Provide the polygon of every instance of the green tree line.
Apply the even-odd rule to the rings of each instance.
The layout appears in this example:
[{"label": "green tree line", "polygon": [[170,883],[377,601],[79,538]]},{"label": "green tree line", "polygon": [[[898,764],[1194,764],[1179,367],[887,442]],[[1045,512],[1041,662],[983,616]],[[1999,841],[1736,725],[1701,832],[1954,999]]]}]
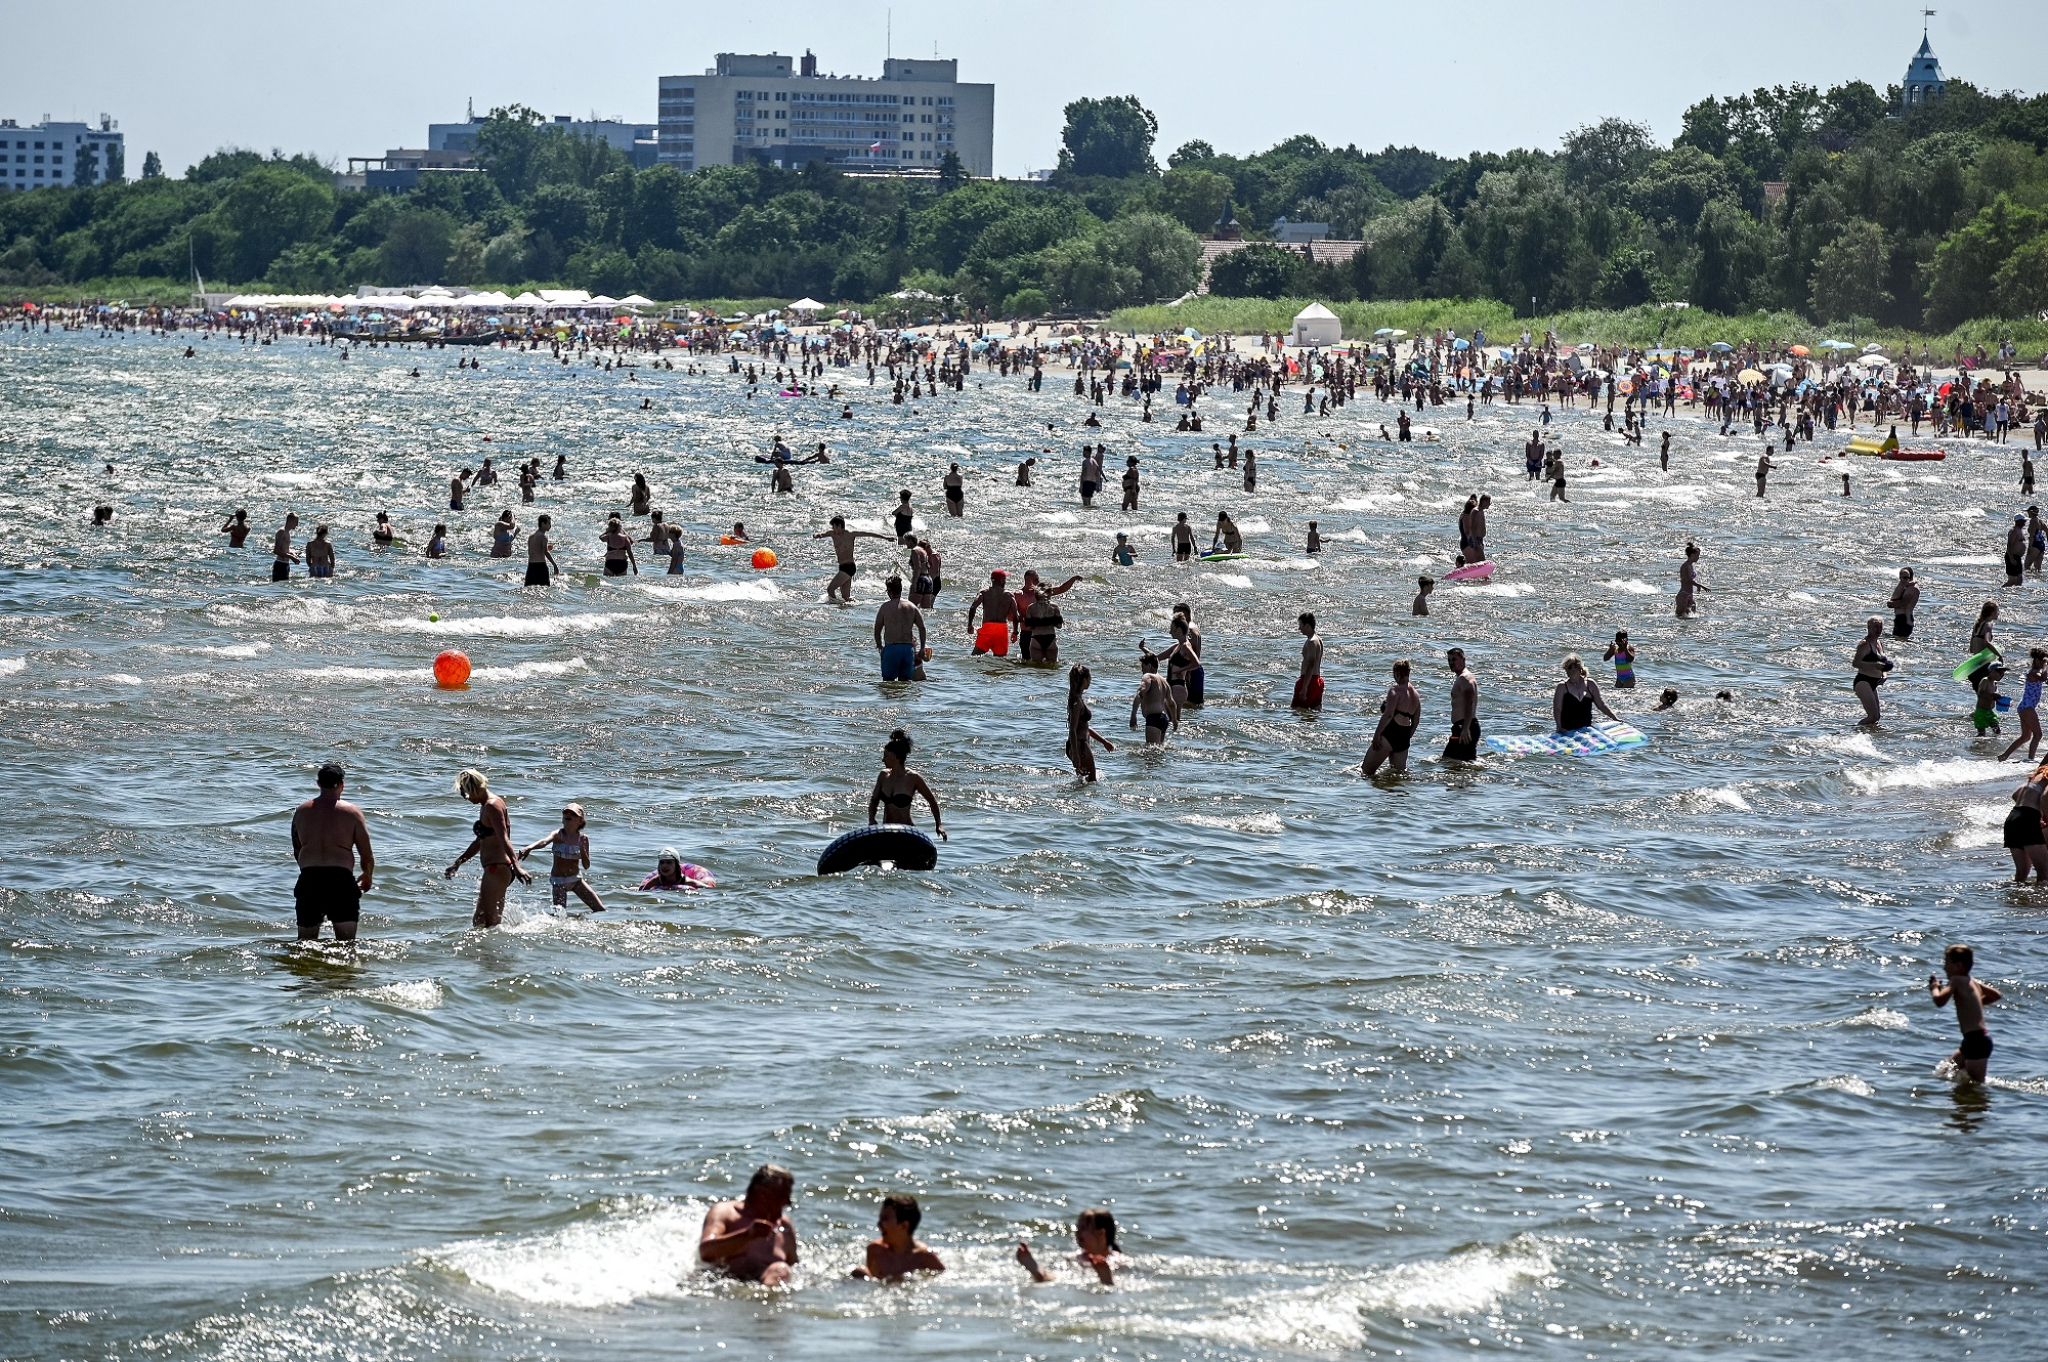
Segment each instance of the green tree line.
[{"label": "green tree line", "polygon": [[[186,281],[194,268],[211,281],[300,293],[366,284],[564,285],[667,299],[809,295],[862,304],[909,286],[1008,315],[1107,310],[1173,299],[1200,284],[1200,241],[1228,211],[1254,243],[1219,260],[1210,285],[1222,297],[1318,296],[1335,302],[1434,297],[1492,300],[1521,315],[1681,301],[1724,314],[1760,310],[1940,331],[1973,317],[2024,317],[2048,310],[2048,96],[1991,95],[1951,80],[1944,100],[1893,118],[1897,102],[1866,84],[1773,87],[1693,105],[1670,146],[1655,143],[1645,126],[1614,118],[1572,131],[1555,150],[1521,149],[1448,158],[1412,147],[1367,152],[1302,135],[1242,157],[1194,140],[1155,161],[1156,118],[1133,96],[1077,100],[1066,107],[1059,168],[1045,184],[971,180],[951,160],[935,178],[845,176],[825,165],[634,169],[616,148],[551,126],[528,108],[496,109],[479,131],[480,173],[423,173],[417,188],[397,193],[337,190],[331,168],[311,157],[224,150],[169,178],[151,153],[138,180],[0,196],[0,284],[31,288],[118,279]],[[1329,223],[1333,236],[1367,243],[1343,264],[1320,264],[1259,239],[1279,216]]]}]

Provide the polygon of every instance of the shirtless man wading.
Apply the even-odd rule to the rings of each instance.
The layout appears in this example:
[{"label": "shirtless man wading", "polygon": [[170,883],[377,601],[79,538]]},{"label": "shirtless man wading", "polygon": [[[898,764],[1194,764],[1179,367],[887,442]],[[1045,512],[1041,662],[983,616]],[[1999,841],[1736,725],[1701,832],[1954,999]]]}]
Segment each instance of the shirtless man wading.
[{"label": "shirtless man wading", "polygon": [[830,539],[838,556],[838,569],[828,586],[827,601],[837,598],[850,604],[850,590],[852,579],[857,569],[855,558],[855,547],[857,539],[868,538],[890,542],[891,536],[873,532],[848,530],[844,516],[833,516],[827,530],[814,534],[813,539]]},{"label": "shirtless man wading", "polygon": [[1451,733],[1442,754],[1443,761],[1471,761],[1477,758],[1477,746],[1482,734],[1477,715],[1479,688],[1474,675],[1467,668],[1464,649],[1452,648],[1447,653],[1447,663],[1454,676],[1450,694]]},{"label": "shirtless man wading", "polygon": [[[326,763],[317,773],[320,794],[297,807],[291,825],[292,852],[301,870],[294,889],[299,940],[318,940],[323,919],[333,921],[335,941],[353,941],[357,936],[360,896],[373,888],[374,857],[364,815],[359,807],[341,799],[346,776],[340,764]],[[361,874],[353,873],[357,856],[361,863]]]},{"label": "shirtless man wading", "polygon": [[[1007,589],[1007,573],[998,569],[991,571],[991,583],[973,598],[967,612],[967,626],[975,655],[991,654],[1005,658],[1016,635],[1016,625],[1021,613],[1015,598]],[[978,610],[984,621],[977,632],[974,620]]]},{"label": "shirtless man wading", "polygon": [[796,1232],[787,1212],[793,1198],[793,1174],[776,1164],[765,1164],[755,1171],[742,1198],[716,1203],[706,1215],[700,1235],[698,1255],[701,1264],[737,1279],[775,1286],[786,1284],[799,1257]]}]

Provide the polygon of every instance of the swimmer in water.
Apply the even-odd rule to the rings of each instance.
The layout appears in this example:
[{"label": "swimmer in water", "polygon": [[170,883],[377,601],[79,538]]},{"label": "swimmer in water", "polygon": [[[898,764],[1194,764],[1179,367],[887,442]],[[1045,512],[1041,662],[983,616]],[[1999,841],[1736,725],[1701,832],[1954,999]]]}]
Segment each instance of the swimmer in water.
[{"label": "swimmer in water", "polygon": [[[991,654],[1005,658],[1016,637],[1019,609],[1014,596],[1007,590],[1007,573],[1000,569],[992,570],[990,584],[972,599],[967,611],[967,625],[974,655]],[[983,614],[983,622],[977,632],[975,621],[977,610]]]},{"label": "swimmer in water", "polygon": [[1323,541],[1319,533],[1317,521],[1313,520],[1308,522],[1305,552],[1310,555],[1320,554],[1323,548]]},{"label": "swimmer in water", "polygon": [[734,1278],[770,1286],[786,1285],[799,1258],[797,1234],[787,1212],[793,1200],[794,1177],[787,1169],[771,1163],[760,1166],[751,1177],[743,1198],[714,1203],[703,1221],[698,1249],[699,1263]]},{"label": "swimmer in water", "polygon": [[1114,745],[1091,727],[1092,713],[1085,694],[1092,682],[1092,674],[1089,668],[1077,665],[1070,668],[1067,712],[1068,732],[1066,752],[1078,776],[1085,782],[1096,782],[1097,770],[1090,741],[1099,742],[1105,751],[1114,752]]},{"label": "swimmer in water", "polygon": [[1973,979],[1974,953],[1970,946],[1955,943],[1946,949],[1943,960],[1945,982],[1930,974],[1928,981],[1930,1000],[1937,1009],[1953,1002],[1957,1021],[1962,1034],[1961,1043],[1949,1062],[1973,1082],[1984,1083],[1994,1046],[1985,1024],[1984,1008],[2003,999],[2000,990]]},{"label": "swimmer in water", "polygon": [[1243,541],[1241,533],[1227,512],[1219,512],[1212,538],[1210,553],[1223,552],[1235,554],[1243,553]]},{"label": "swimmer in water", "polygon": [[[1117,1227],[1112,1213],[1106,1209],[1092,1208],[1079,1213],[1075,1226],[1076,1264],[1093,1272],[1100,1285],[1114,1285],[1114,1260],[1122,1254],[1117,1241]],[[1015,1251],[1016,1260],[1036,1283],[1048,1283],[1055,1279],[1038,1262],[1028,1241],[1020,1241]]]},{"label": "swimmer in water", "polygon": [[1472,761],[1477,759],[1477,748],[1482,732],[1477,713],[1479,690],[1475,675],[1468,669],[1463,648],[1450,648],[1447,653],[1447,664],[1454,677],[1449,697],[1451,732],[1441,757],[1443,761]]},{"label": "swimmer in water", "polygon": [[310,578],[331,578],[334,574],[336,558],[333,542],[328,538],[329,528],[325,523],[316,526],[314,535],[305,548],[305,562]]},{"label": "swimmer in water", "polygon": [[2042,738],[2038,710],[2044,683],[2048,683],[2048,649],[2036,647],[2030,649],[2030,666],[2024,678],[2023,692],[2017,706],[2020,733],[1998,760],[2006,760],[2024,743],[2028,748],[2028,759],[2033,760]]},{"label": "swimmer in water", "polygon": [[921,1209],[915,1196],[905,1193],[884,1195],[878,1214],[877,1227],[878,1237],[867,1245],[864,1265],[854,1268],[850,1275],[856,1279],[884,1281],[897,1280],[913,1272],[944,1272],[946,1266],[934,1251],[914,1237],[921,1220]]},{"label": "swimmer in water", "polygon": [[903,728],[894,729],[883,748],[882,769],[877,776],[868,805],[868,824],[874,827],[879,809],[883,825],[912,826],[911,809],[914,797],[922,797],[930,807],[934,820],[934,829],[942,840],[946,840],[941,810],[935,794],[922,776],[906,765],[914,743]]},{"label": "swimmer in water", "polygon": [[1176,562],[1186,562],[1194,557],[1196,549],[1196,539],[1185,512],[1179,512],[1171,533],[1173,555]]},{"label": "swimmer in water", "polygon": [[[293,853],[300,870],[294,890],[298,940],[318,940],[323,921],[333,921],[335,941],[354,941],[358,932],[361,895],[373,889],[375,861],[365,818],[359,806],[341,799],[346,777],[340,764],[323,763],[316,776],[319,794],[295,809],[290,830]],[[361,864],[360,874],[354,873],[358,856]]]},{"label": "swimmer in water", "polygon": [[634,539],[624,532],[621,518],[614,516],[608,520],[606,530],[599,538],[605,549],[602,572],[607,576],[624,576],[630,570],[633,575],[638,575],[637,555],[634,550]]},{"label": "swimmer in water", "polygon": [[813,539],[830,539],[838,556],[838,569],[827,588],[827,600],[840,599],[846,603],[851,604],[850,588],[853,577],[856,572],[855,549],[856,541],[864,537],[889,542],[892,536],[873,532],[848,530],[844,516],[833,516],[827,530],[814,534]]},{"label": "swimmer in water", "polygon": [[704,868],[682,861],[675,848],[664,848],[659,856],[656,869],[641,882],[639,888],[643,890],[688,890],[716,888],[715,879]]},{"label": "swimmer in water", "polygon": [[472,922],[473,928],[494,928],[501,925],[506,894],[514,877],[530,885],[532,877],[520,864],[518,854],[512,843],[508,813],[504,800],[490,792],[486,775],[474,769],[466,769],[457,775],[456,791],[479,808],[472,842],[445,871],[443,876],[450,879],[473,854],[479,858],[482,871]]},{"label": "swimmer in water", "polygon": [[887,598],[878,608],[873,627],[873,638],[880,655],[881,679],[886,682],[919,679],[919,661],[927,649],[926,626],[922,612],[913,604],[903,599],[904,581],[900,576],[892,575],[885,582]]},{"label": "swimmer in water", "polygon": [[1673,688],[1666,688],[1661,692],[1658,702],[1651,708],[1651,712],[1660,712],[1673,709],[1677,706],[1679,699],[1679,692]]},{"label": "swimmer in water", "polygon": [[594,912],[605,912],[605,906],[584,877],[590,865],[590,846],[584,813],[579,803],[569,803],[562,809],[562,823],[559,829],[522,850],[521,857],[529,856],[544,847],[551,848],[553,859],[550,875],[551,901],[556,908],[566,908],[569,894],[573,893]]},{"label": "swimmer in water", "polygon": [[1899,570],[1899,580],[1887,604],[1894,613],[1893,637],[1901,641],[1910,640],[1914,627],[1914,613],[1921,594],[1912,567],[1904,567]]},{"label": "swimmer in water", "polygon": [[1121,566],[1130,566],[1135,563],[1135,557],[1129,543],[1128,533],[1120,531],[1116,535],[1116,541],[1112,551],[1112,563]]},{"label": "swimmer in water", "polygon": [[1881,617],[1872,615],[1866,622],[1866,636],[1858,642],[1852,657],[1853,676],[1852,689],[1864,709],[1863,725],[1876,725],[1880,720],[1880,707],[1877,692],[1895,663],[1884,654],[1882,639],[1884,623]]},{"label": "swimmer in water", "polygon": [[1148,651],[1141,654],[1141,679],[1132,699],[1129,727],[1135,731],[1141,711],[1145,720],[1145,742],[1148,746],[1165,744],[1169,727],[1178,725],[1180,716],[1178,703],[1167,681],[1158,674],[1159,659]]},{"label": "swimmer in water", "polygon": [[248,522],[246,509],[236,509],[221,527],[221,533],[228,535],[231,548],[242,548],[251,530]]},{"label": "swimmer in water", "polygon": [[1418,726],[1421,706],[1419,693],[1410,683],[1411,663],[1402,658],[1394,663],[1392,669],[1393,682],[1383,699],[1379,720],[1362,764],[1362,773],[1367,779],[1374,778],[1382,764],[1390,764],[1395,774],[1405,774],[1409,749]]},{"label": "swimmer in water", "polygon": [[300,561],[300,556],[291,549],[292,534],[299,524],[298,516],[289,512],[274,538],[274,558],[271,577],[272,582],[284,581],[289,579],[291,565]]},{"label": "swimmer in water", "polygon": [[1636,654],[1630,642],[1627,631],[1617,631],[1612,642],[1603,653],[1603,661],[1612,660],[1616,674],[1615,685],[1617,689],[1627,689],[1635,687],[1634,665]]},{"label": "swimmer in water", "polygon": [[1707,591],[1706,587],[1698,581],[1697,568],[1702,553],[1696,543],[1689,542],[1685,546],[1684,559],[1679,569],[1679,586],[1675,601],[1675,613],[1677,618],[1686,618],[1698,615],[1698,608],[1695,593]]},{"label": "swimmer in water", "polygon": [[536,530],[528,536],[526,573],[524,585],[545,587],[550,584],[551,574],[558,574],[560,570],[552,554],[549,532],[552,524],[551,516],[544,514],[538,517]]},{"label": "swimmer in water", "polygon": [[395,542],[395,532],[390,522],[388,513],[380,511],[377,514],[372,536],[374,544],[379,547],[388,547]]},{"label": "swimmer in water", "polygon": [[1325,686],[1322,670],[1324,646],[1317,629],[1314,613],[1304,612],[1298,616],[1298,630],[1305,637],[1301,650],[1299,673],[1293,691],[1292,708],[1313,711],[1321,710]]},{"label": "swimmer in water", "polygon": [[1429,615],[1428,600],[1434,589],[1434,580],[1427,576],[1420,576],[1418,580],[1418,591],[1412,602],[1411,615],[1417,617],[1425,617]]},{"label": "swimmer in water", "polygon": [[1555,686],[1553,693],[1553,719],[1556,732],[1561,733],[1592,727],[1592,712],[1596,708],[1611,721],[1618,721],[1616,716],[1606,704],[1597,685],[1587,673],[1582,661],[1577,654],[1568,654],[1562,664],[1567,679]]}]

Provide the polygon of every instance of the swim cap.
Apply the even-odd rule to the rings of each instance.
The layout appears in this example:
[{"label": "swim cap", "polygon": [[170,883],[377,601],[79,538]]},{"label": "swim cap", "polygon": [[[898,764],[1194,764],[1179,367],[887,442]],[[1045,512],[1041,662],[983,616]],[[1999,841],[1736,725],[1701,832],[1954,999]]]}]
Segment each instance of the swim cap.
[{"label": "swim cap", "polygon": [[675,863],[680,864],[680,858],[678,853],[673,847],[662,849],[659,858],[659,863]]},{"label": "swim cap", "polygon": [[991,571],[990,575],[992,580],[1006,580],[1007,574],[1005,570],[999,569]]}]

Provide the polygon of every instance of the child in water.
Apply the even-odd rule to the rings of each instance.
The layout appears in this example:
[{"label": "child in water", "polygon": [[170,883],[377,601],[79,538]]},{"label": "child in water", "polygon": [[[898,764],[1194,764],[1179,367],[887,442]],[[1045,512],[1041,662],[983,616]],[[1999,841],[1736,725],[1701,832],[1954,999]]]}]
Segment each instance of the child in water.
[{"label": "child in water", "polygon": [[1127,532],[1117,532],[1116,537],[1116,543],[1112,553],[1112,560],[1116,565],[1129,566],[1135,562],[1134,555],[1129,545]]},{"label": "child in water", "polygon": [[[1121,1256],[1116,1239],[1116,1226],[1112,1213],[1101,1207],[1083,1211],[1077,1218],[1075,1232],[1077,1262],[1093,1271],[1101,1285],[1114,1285],[1112,1256]],[[1034,1282],[1043,1283],[1053,1281],[1053,1276],[1039,1265],[1027,1241],[1020,1241],[1015,1254],[1017,1262],[1026,1269]]]},{"label": "child in water", "polygon": [[2001,761],[2007,759],[2024,743],[2028,748],[2028,760],[2033,760],[2043,735],[2037,712],[2044,684],[2048,680],[2048,649],[2037,647],[2030,649],[2030,665],[2024,679],[2024,687],[2018,706],[2020,733],[2000,757]]},{"label": "child in water", "polygon": [[853,1268],[851,1276],[857,1279],[878,1280],[896,1280],[916,1271],[943,1272],[946,1266],[928,1246],[913,1238],[921,1220],[921,1209],[915,1196],[905,1193],[884,1196],[878,1215],[878,1238],[867,1244],[865,1266]]},{"label": "child in water", "polygon": [[573,893],[594,912],[605,912],[605,906],[583,877],[590,864],[590,841],[585,833],[586,821],[580,804],[570,803],[563,807],[561,828],[522,850],[522,859],[545,847],[550,847],[553,859],[550,876],[551,899],[555,907],[566,908],[569,894]]},{"label": "child in water", "polygon": [[1998,692],[1998,685],[2006,670],[2001,664],[1995,663],[1986,669],[1976,687],[1976,708],[1971,717],[1979,738],[1984,737],[1986,733],[1999,734],[2001,730],[1996,716],[1999,702],[2003,698]]},{"label": "child in water", "polygon": [[1945,950],[1943,962],[1946,984],[1930,974],[1928,984],[1931,1002],[1938,1008],[1954,1002],[1957,1022],[1962,1033],[1961,1043],[1948,1062],[1978,1084],[1985,1081],[1989,1057],[1995,1047],[1984,1025],[1984,1007],[2003,998],[1999,990],[1970,977],[1975,962],[1972,947],[1955,943]]},{"label": "child in water", "polygon": [[1426,617],[1430,614],[1427,602],[1434,589],[1434,582],[1432,578],[1424,576],[1418,579],[1418,592],[1413,601],[1411,615],[1419,617]]},{"label": "child in water", "polygon": [[1616,674],[1615,683],[1616,688],[1635,688],[1633,665],[1636,655],[1630,643],[1627,631],[1616,632],[1613,643],[1603,653],[1603,660],[1613,660]]},{"label": "child in water", "polygon": [[1324,545],[1319,533],[1317,521],[1310,520],[1307,527],[1307,538],[1305,552],[1310,555],[1320,554]]}]

